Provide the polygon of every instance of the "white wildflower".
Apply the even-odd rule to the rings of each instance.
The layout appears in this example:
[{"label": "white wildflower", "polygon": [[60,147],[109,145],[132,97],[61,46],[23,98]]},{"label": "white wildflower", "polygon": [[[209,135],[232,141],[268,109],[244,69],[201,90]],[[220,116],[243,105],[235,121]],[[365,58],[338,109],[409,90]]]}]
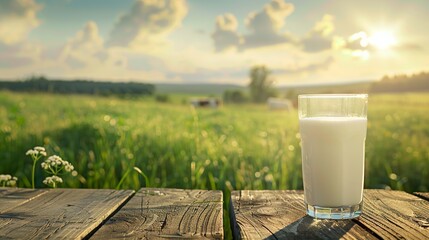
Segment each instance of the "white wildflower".
[{"label": "white wildflower", "polygon": [[57,183],[61,183],[63,182],[62,178],[59,177],[54,175],[55,176],[47,177],[43,180],[43,182],[44,184],[49,185],[55,185]]},{"label": "white wildflower", "polygon": [[44,147],[37,146],[32,149],[31,149],[26,152],[26,155],[30,155],[36,157],[39,155],[46,156],[47,156],[47,155],[46,151]]},{"label": "white wildflower", "polygon": [[66,165],[65,166],[65,171],[70,172],[74,170],[74,168],[69,162],[65,161]]},{"label": "white wildflower", "polygon": [[37,146],[33,148],[35,149],[34,150],[41,152],[45,152],[46,151],[44,147]]},{"label": "white wildflower", "polygon": [[37,146],[32,149],[28,150],[26,153],[26,155],[30,155],[33,161],[33,166],[32,175],[31,180],[32,178],[32,187],[34,190],[35,186],[35,170],[36,162],[44,156],[45,158],[47,155],[45,147]]},{"label": "white wildflower", "polygon": [[17,181],[18,180],[13,179],[9,181],[6,185],[11,186],[15,186]]},{"label": "white wildflower", "polygon": [[41,166],[44,170],[48,170],[49,168],[49,164],[45,163],[47,162],[43,162],[42,161]]},{"label": "white wildflower", "polygon": [[42,161],[41,167],[45,170],[46,170],[50,173],[54,174],[55,175],[59,174],[63,169],[67,172],[71,172],[74,170],[74,166],[70,163],[69,162],[64,160],[60,157],[56,155],[55,155],[48,157],[43,163]]},{"label": "white wildflower", "polygon": [[17,177],[12,177],[11,175],[7,174],[0,174],[0,186],[11,186],[11,187],[16,185],[16,183],[18,179]]},{"label": "white wildflower", "polygon": [[35,155],[39,152],[38,151],[31,149],[27,151],[26,154],[27,155]]},{"label": "white wildflower", "polygon": [[54,162],[62,160],[62,158],[56,155],[51,155],[53,156],[48,157],[47,161],[52,162]]},{"label": "white wildflower", "polygon": [[65,161],[61,159],[62,158],[56,155],[51,155],[53,156],[47,157],[49,158],[44,161],[45,164],[41,163],[43,164],[42,167],[43,168],[45,169],[44,165],[51,166],[58,166],[63,165],[61,164]]},{"label": "white wildflower", "polygon": [[4,175],[6,174],[0,174],[0,181],[8,181],[13,178],[12,177],[12,176],[8,174]]}]

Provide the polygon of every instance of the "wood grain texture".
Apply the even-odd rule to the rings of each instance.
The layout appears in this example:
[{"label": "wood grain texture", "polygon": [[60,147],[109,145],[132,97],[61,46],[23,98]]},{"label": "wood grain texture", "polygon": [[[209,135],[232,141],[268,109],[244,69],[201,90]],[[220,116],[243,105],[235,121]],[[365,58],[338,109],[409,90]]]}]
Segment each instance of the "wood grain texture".
[{"label": "wood grain texture", "polygon": [[193,190],[169,189],[143,188],[117,213],[98,230],[91,238],[98,239],[127,238],[125,239],[154,239],[175,238],[198,239],[223,239],[222,191]]},{"label": "wood grain texture", "polygon": [[429,239],[429,202],[425,200],[404,192],[400,191],[374,190],[365,190],[363,215],[356,221],[365,226],[374,232],[380,237],[384,239]]},{"label": "wood grain texture", "polygon": [[119,207],[125,201],[131,197],[134,191],[128,190],[119,191],[115,190],[70,189],[55,189],[48,191],[41,196],[33,199],[0,214],[0,239],[44,239],[49,238],[58,239],[80,239],[85,237],[98,226]]},{"label": "wood grain texture", "polygon": [[47,192],[47,190],[39,189],[33,189],[11,188],[0,188],[0,213],[2,213],[13,208],[18,206],[24,203],[42,195]]},{"label": "wood grain texture", "polygon": [[302,191],[284,190],[272,191],[274,190],[254,190],[250,191],[245,190],[241,191],[233,191],[231,197],[232,206],[230,215],[234,238],[253,239],[358,239],[376,239],[374,236],[356,223],[350,220],[316,220],[306,215]]},{"label": "wood grain texture", "polygon": [[429,201],[429,192],[414,192],[414,195],[418,195],[417,196],[425,199]]}]

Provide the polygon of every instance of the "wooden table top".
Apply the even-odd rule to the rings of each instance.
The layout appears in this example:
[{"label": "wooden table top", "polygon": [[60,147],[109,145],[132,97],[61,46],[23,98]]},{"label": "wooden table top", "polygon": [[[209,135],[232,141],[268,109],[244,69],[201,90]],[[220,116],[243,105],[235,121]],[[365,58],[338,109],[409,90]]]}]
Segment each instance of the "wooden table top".
[{"label": "wooden table top", "polygon": [[[136,194],[133,190],[85,189],[34,189],[0,188],[0,239],[111,239],[115,238],[128,239],[224,239],[223,210],[223,196],[221,191],[172,189],[142,188]],[[384,239],[429,239],[429,193],[418,193],[414,195],[399,191],[375,190],[365,190],[363,215],[359,219],[347,220],[315,220],[305,214],[302,191],[250,190],[232,191],[229,212],[231,227],[234,237],[248,239]]]},{"label": "wooden table top", "polygon": [[306,215],[305,211],[303,191],[285,190],[287,191],[256,190],[233,191],[231,195],[231,215],[233,226],[233,233],[235,238],[252,239],[377,239],[429,239],[429,193],[421,193],[409,194],[402,191],[374,190],[364,190],[364,199],[363,213],[358,219],[348,220],[316,220]]},{"label": "wooden table top", "polygon": [[141,189],[136,194],[133,190],[79,189],[24,189],[0,188],[0,239],[110,239],[114,238],[133,239],[198,238],[223,239],[223,228],[222,191],[167,189]]}]

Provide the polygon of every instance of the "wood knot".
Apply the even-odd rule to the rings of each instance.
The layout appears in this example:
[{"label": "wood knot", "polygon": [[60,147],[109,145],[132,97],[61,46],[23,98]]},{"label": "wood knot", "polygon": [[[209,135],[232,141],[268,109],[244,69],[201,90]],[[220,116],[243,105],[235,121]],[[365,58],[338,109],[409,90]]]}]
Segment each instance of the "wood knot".
[{"label": "wood knot", "polygon": [[273,216],[277,215],[279,211],[277,211],[279,210],[272,207],[261,207],[257,209],[256,212],[257,215],[268,216]]},{"label": "wood knot", "polygon": [[420,227],[427,228],[429,228],[429,224],[428,219],[421,217],[413,217],[412,220],[417,223]]}]

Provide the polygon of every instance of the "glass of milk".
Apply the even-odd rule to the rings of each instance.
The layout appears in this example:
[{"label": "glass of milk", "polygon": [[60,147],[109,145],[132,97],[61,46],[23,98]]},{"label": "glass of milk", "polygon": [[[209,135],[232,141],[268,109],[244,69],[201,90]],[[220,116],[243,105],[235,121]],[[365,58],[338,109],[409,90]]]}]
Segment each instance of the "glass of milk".
[{"label": "glass of milk", "polygon": [[307,95],[299,95],[298,99],[299,111],[299,121],[302,151],[302,165],[305,202],[307,214],[317,219],[350,219],[360,216],[362,212],[363,196],[365,143],[367,127],[367,110],[368,94],[309,94]]}]

